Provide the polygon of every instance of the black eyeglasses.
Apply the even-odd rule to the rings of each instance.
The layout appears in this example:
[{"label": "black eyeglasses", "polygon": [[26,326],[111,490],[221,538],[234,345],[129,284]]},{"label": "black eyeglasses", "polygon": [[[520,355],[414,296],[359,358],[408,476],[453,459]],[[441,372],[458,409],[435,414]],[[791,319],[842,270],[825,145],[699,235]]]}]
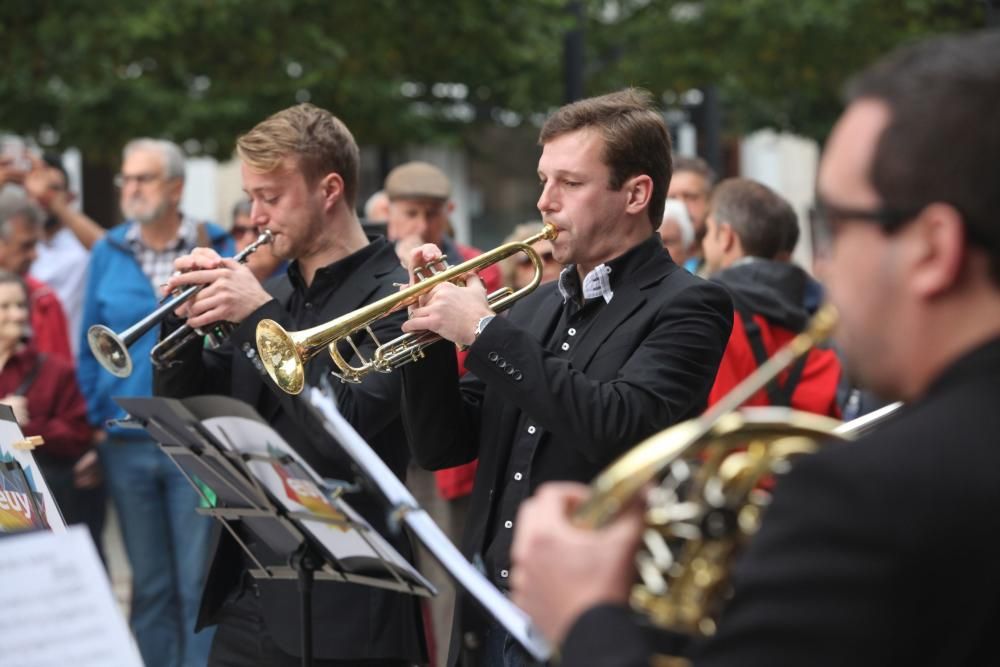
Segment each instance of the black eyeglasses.
[{"label": "black eyeglasses", "polygon": [[814,253],[824,254],[830,249],[833,239],[844,222],[851,221],[862,221],[878,224],[887,233],[893,233],[917,216],[922,209],[898,209],[890,207],[883,207],[872,209],[859,209],[835,205],[818,198],[816,202],[809,212],[809,219]]}]

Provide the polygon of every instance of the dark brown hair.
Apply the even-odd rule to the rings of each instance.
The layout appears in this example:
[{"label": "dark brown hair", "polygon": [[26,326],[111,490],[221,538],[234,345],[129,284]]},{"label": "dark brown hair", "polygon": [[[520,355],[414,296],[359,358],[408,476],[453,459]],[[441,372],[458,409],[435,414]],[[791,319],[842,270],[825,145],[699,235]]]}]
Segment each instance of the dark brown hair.
[{"label": "dark brown hair", "polygon": [[666,195],[672,173],[671,145],[668,131],[661,115],[655,108],[651,93],[640,89],[629,88],[618,92],[578,101],[562,107],[546,120],[539,137],[539,146],[564,134],[587,128],[593,128],[599,131],[604,141],[603,159],[611,172],[609,188],[618,191],[628,178],[642,174],[648,175],[653,180],[653,189],[647,215],[654,230],[661,224]]},{"label": "dark brown hair", "polygon": [[993,278],[1000,285],[1000,231],[997,217],[1000,206],[1000,188],[997,181],[997,166],[1000,162],[1000,30],[993,30],[941,37],[899,49],[854,78],[847,87],[848,102],[871,98],[887,104],[892,117],[879,138],[868,178],[888,209],[915,212],[934,202],[949,203],[963,215],[968,241],[989,251]]},{"label": "dark brown hair", "polygon": [[715,173],[705,160],[699,157],[693,156],[675,156],[673,158],[673,173],[686,172],[694,173],[700,176],[704,179],[707,191],[711,190],[716,181],[716,177]]}]

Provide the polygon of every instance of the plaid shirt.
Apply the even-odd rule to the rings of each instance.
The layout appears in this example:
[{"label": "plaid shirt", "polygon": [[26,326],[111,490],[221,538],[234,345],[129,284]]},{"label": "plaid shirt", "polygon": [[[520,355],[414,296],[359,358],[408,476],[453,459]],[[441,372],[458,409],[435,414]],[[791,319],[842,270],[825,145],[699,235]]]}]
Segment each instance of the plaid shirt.
[{"label": "plaid shirt", "polygon": [[162,250],[155,250],[146,245],[142,240],[140,230],[140,223],[134,221],[126,233],[125,239],[144,273],[150,281],[155,294],[160,295],[162,286],[174,272],[174,262],[177,258],[189,254],[198,244],[198,223],[193,219],[183,214],[177,237]]}]

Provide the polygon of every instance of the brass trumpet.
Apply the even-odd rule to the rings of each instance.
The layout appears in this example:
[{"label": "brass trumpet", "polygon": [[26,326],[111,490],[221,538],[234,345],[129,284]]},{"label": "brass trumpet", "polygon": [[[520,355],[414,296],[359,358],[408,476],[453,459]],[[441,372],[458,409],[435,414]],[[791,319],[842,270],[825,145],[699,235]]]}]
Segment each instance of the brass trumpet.
[{"label": "brass trumpet", "polygon": [[[128,347],[159,323],[173,311],[200,291],[206,285],[193,285],[175,293],[172,297],[164,301],[150,314],[118,335],[105,325],[92,325],[87,332],[88,344],[96,360],[109,372],[118,377],[127,377],[132,373],[133,363],[128,351]],[[206,334],[185,324],[156,345],[150,353],[152,363],[158,367],[165,366],[180,349],[195,339],[201,340]],[[270,243],[274,236],[266,229],[258,238],[232,259],[244,264],[251,254],[263,245]],[[229,333],[227,323],[216,323],[207,335],[217,344]]]},{"label": "brass trumpet", "polygon": [[[424,356],[424,348],[441,338],[435,334],[427,332],[405,334],[384,344],[380,343],[371,330],[372,323],[412,304],[439,284],[446,282],[458,282],[467,274],[485,268],[519,252],[524,253],[534,265],[534,276],[528,284],[516,291],[505,287],[488,295],[489,307],[496,312],[504,310],[536,288],[542,279],[542,260],[531,245],[541,240],[554,240],[559,232],[552,224],[545,224],[541,232],[522,241],[505,244],[455,266],[449,266],[442,260],[417,268],[414,272],[421,281],[394,294],[323,324],[297,332],[289,332],[272,320],[262,320],[257,326],[256,337],[259,356],[272,380],[286,393],[297,394],[303,390],[305,378],[304,364],[323,349],[327,348],[338,370],[332,373],[344,382],[356,383],[373,371],[385,373]],[[351,337],[364,330],[374,341],[377,347],[370,360],[365,360]],[[347,343],[361,361],[354,367],[344,357],[337,345],[342,341]]]}]

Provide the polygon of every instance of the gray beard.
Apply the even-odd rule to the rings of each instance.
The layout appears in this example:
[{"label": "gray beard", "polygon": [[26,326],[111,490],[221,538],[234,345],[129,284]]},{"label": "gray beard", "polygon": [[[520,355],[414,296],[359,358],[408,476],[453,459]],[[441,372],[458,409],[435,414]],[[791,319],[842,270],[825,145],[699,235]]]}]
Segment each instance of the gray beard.
[{"label": "gray beard", "polygon": [[162,218],[168,209],[169,207],[169,202],[163,201],[156,207],[145,215],[137,214],[130,215],[125,211],[123,209],[123,213],[127,219],[130,219],[135,221],[142,225],[148,225]]}]

